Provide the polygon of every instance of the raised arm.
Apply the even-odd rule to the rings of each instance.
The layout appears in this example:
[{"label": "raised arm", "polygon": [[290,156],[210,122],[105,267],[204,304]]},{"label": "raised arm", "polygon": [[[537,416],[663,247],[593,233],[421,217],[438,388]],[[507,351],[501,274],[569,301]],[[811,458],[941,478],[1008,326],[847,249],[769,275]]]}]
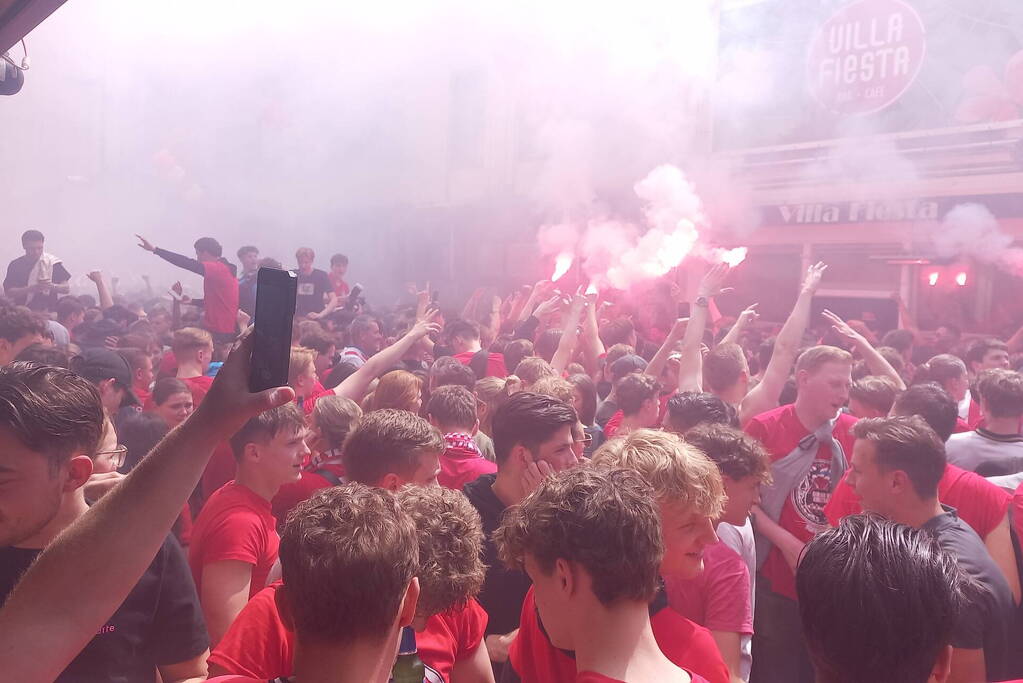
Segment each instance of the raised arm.
[{"label": "raised arm", "polygon": [[605,347],[599,336],[597,317],[597,310],[598,294],[587,294],[588,304],[586,308],[580,342],[580,349],[586,372],[592,376],[598,371],[600,358],[605,352]]},{"label": "raised arm", "polygon": [[739,343],[743,331],[752,323],[759,319],[759,314],[756,309],[759,304],[755,303],[749,306],[740,313],[736,322],[721,340],[719,344],[732,343]]},{"label": "raised arm", "polygon": [[645,372],[655,378],[659,378],[665,367],[668,359],[684,336],[690,319],[688,318],[680,318],[676,320],[661,346],[648,365]]},{"label": "raised arm", "polygon": [[174,252],[159,248],[140,235],[135,235],[139,240],[139,247],[156,255],[177,266],[195,273],[201,276],[205,274],[205,269],[199,261]]},{"label": "raised arm", "polygon": [[101,271],[96,270],[87,273],[87,277],[95,283],[97,290],[99,305],[102,310],[106,310],[115,304],[103,278]]},{"label": "raised arm", "polygon": [[835,314],[828,310],[824,310],[822,314],[832,325],[832,329],[844,338],[850,341],[863,359],[872,375],[888,377],[894,382],[898,391],[903,391],[907,388],[899,374],[869,342],[866,338],[857,332]]},{"label": "raised arm", "polygon": [[417,321],[407,334],[393,344],[385,348],[371,357],[354,373],[348,377],[332,390],[335,395],[351,399],[357,402],[361,401],[364,397],[368,388],[372,381],[396,365],[410,348],[422,338],[432,333],[440,333],[440,326],[434,320],[436,313],[423,320]]},{"label": "raised arm", "polygon": [[801,340],[809,322],[813,297],[817,290],[827,266],[819,262],[808,269],[803,281],[795,306],[776,338],[772,355],[761,381],[754,389],[750,391],[740,404],[739,411],[740,424],[744,426],[753,417],[777,406],[780,396],[800,348]]},{"label": "raised arm", "polygon": [[[129,475],[46,548],[18,583],[0,613],[0,667],[6,679],[14,681],[53,681],[120,605],[151,562],[198,481],[215,447],[236,432],[248,419],[268,409],[294,400],[294,392],[286,386],[253,394],[247,390],[252,338],[247,335],[221,368],[205,401],[181,426],[171,431]],[[89,590],[83,592],[81,577],[89,576]]]},{"label": "raised arm", "polygon": [[702,355],[701,346],[709,315],[709,306],[711,298],[729,290],[722,286],[730,270],[727,264],[721,263],[713,266],[704,276],[699,285],[696,298],[691,304],[690,318],[683,337],[680,362],[678,391],[682,392],[691,391],[702,392]]},{"label": "raised arm", "polygon": [[559,373],[564,373],[574,354],[579,336],[579,322],[587,302],[586,295],[579,293],[574,296],[564,321],[562,335],[550,365]]}]

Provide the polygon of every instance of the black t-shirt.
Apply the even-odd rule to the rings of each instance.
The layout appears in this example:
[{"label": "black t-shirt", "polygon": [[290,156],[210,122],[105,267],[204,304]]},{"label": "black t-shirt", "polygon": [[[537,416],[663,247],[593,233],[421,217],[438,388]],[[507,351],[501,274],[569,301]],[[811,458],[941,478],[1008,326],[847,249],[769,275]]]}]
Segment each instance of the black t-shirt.
[{"label": "black t-shirt", "polygon": [[[133,683],[155,680],[155,666],[174,664],[193,659],[208,649],[210,643],[190,570],[181,548],[172,536],[168,536],[149,567],[121,605],[86,646],[56,680],[69,683]],[[4,601],[22,574],[41,551],[7,547],[0,549],[0,604]],[[82,591],[89,590],[88,578],[83,576]]]},{"label": "black t-shirt", "polygon": [[297,282],[296,315],[305,315],[312,312],[320,312],[324,307],[324,297],[326,293],[334,291],[326,272],[318,269],[313,269],[307,276],[296,270]]},{"label": "black t-shirt", "polygon": [[1014,607],[1011,591],[1004,576],[992,559],[979,536],[958,518],[954,509],[943,506],[947,512],[928,521],[921,527],[935,536],[942,549],[957,559],[959,567],[980,585],[960,617],[953,634],[952,647],[966,649],[983,648],[987,670],[987,680],[1002,680],[1008,676],[1009,636]]},{"label": "black t-shirt", "polygon": [[477,599],[489,616],[485,634],[506,634],[518,628],[523,602],[532,582],[524,572],[506,567],[499,559],[492,535],[500,523],[505,507],[492,490],[496,474],[485,474],[464,486],[463,491],[480,514],[484,535],[484,547],[483,560],[488,568],[482,589]]},{"label": "black t-shirt", "polygon": [[[12,287],[25,287],[29,285],[29,277],[37,260],[26,255],[10,261],[3,284],[5,291]],[[58,295],[52,291],[47,295],[37,294],[28,302],[28,295],[24,294],[14,297],[7,296],[18,305],[27,305],[31,310],[40,311],[53,310],[56,306]],[[51,280],[52,284],[63,284],[70,280],[70,274],[61,263],[54,264]]]}]

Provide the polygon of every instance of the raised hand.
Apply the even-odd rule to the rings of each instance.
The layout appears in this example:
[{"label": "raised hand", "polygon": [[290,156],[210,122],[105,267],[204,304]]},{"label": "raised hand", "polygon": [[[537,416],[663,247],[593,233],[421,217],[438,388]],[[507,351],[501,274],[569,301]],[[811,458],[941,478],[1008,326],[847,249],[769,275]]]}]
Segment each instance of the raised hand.
[{"label": "raised hand", "polygon": [[802,285],[802,291],[806,293],[815,293],[820,285],[823,275],[828,266],[822,262],[818,262],[807,269]]},{"label": "raised hand", "polygon": [[97,284],[102,281],[102,272],[98,270],[94,270],[87,273],[87,277],[92,281]]},{"label": "raised hand", "polygon": [[153,244],[139,234],[135,234],[136,238],[140,241],[138,246],[149,252],[154,252],[156,248]]},{"label": "raised hand", "polygon": [[736,324],[744,327],[756,321],[761,317],[757,310],[758,303],[753,303],[741,312],[738,317]]},{"label": "raised hand", "polygon": [[561,306],[563,301],[560,294],[556,294],[550,298],[540,303],[534,311],[534,315],[539,318],[555,313]]},{"label": "raised hand", "polygon": [[825,309],[822,313],[822,316],[831,323],[833,330],[842,337],[852,342],[859,342],[864,338],[850,326],[841,318],[829,310]]},{"label": "raised hand", "polygon": [[708,298],[732,291],[732,288],[724,288],[723,284],[731,269],[729,265],[725,263],[717,263],[702,277],[698,290],[699,296]]}]

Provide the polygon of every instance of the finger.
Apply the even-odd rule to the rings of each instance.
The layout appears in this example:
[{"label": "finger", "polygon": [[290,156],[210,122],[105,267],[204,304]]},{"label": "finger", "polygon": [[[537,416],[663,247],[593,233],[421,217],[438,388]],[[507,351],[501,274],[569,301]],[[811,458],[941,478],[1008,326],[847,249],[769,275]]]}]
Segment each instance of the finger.
[{"label": "finger", "polygon": [[725,294],[730,293],[734,291],[734,288],[730,287],[724,287],[726,288],[722,288],[719,290],[719,294]]}]

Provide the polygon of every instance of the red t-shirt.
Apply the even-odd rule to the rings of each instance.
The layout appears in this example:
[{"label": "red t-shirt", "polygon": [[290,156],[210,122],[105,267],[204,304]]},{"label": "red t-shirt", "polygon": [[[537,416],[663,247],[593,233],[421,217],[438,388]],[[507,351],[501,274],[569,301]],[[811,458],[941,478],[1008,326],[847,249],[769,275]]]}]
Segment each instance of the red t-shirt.
[{"label": "red t-shirt", "polygon": [[[509,374],[504,362],[503,354],[493,353],[488,353],[486,376],[504,378]],[[465,365],[469,365],[476,352],[468,351],[453,355],[453,358]]]},{"label": "red t-shirt", "polygon": [[[940,501],[956,509],[959,517],[964,521],[983,539],[1003,521],[1009,506],[1011,495],[974,473],[947,463],[943,476],[938,485],[938,496]],[[860,500],[853,487],[848,484],[846,475],[840,482],[825,508],[825,514],[833,527],[845,516],[862,512]]]},{"label": "red t-shirt", "polygon": [[1013,523],[1018,537],[1023,540],[1023,483],[1016,489],[1016,490],[1011,500],[1011,504],[1013,513]]},{"label": "red t-shirt", "polygon": [[749,635],[753,633],[753,619],[751,585],[748,567],[742,557],[721,540],[703,549],[704,570],[694,578],[664,577],[669,605],[685,617],[710,630],[737,633]]},{"label": "red t-shirt", "polygon": [[[608,420],[603,429],[605,439],[609,439],[616,435],[624,418],[624,412],[619,410]],[[658,426],[662,423],[667,410],[667,405],[669,401],[674,394],[662,394],[659,399],[659,407]]]},{"label": "red t-shirt", "polygon": [[347,297],[350,292],[350,288],[346,281],[342,278],[338,278],[330,271],[328,275],[329,280],[333,288],[335,295],[339,297]]},{"label": "red t-shirt", "polygon": [[235,560],[247,563],[253,566],[250,584],[250,598],[264,587],[270,570],[278,556],[279,537],[276,530],[270,503],[248,488],[236,482],[230,482],[215,492],[206,502],[194,524],[189,552],[189,562],[200,598],[202,597],[202,573],[205,566],[217,561]]},{"label": "red t-shirt", "polygon": [[[281,622],[274,599],[274,593],[282,582],[275,582],[253,597],[243,609],[210,655],[208,662],[230,672],[263,680],[289,676],[293,673],[294,635]],[[429,617],[424,632],[417,633],[417,650],[422,661],[443,675],[444,680],[449,680],[454,663],[473,655],[482,641],[487,621],[486,613],[476,600],[470,600],[465,607]]]},{"label": "red t-shirt", "polygon": [[[701,675],[711,683],[730,683],[730,674],[708,629],[694,623],[665,604],[651,616],[651,626],[656,640],[663,654],[676,665]],[[509,660],[523,683],[539,683],[574,680],[576,676],[575,659],[564,651],[552,645],[540,626],[534,601],[534,588],[530,587],[522,606],[519,631],[509,650]],[[663,594],[654,599],[665,602]]]},{"label": "red t-shirt", "polygon": [[204,500],[208,500],[217,490],[236,477],[237,462],[229,442],[224,441],[214,451],[204,471],[201,481],[201,492]]},{"label": "red t-shirt", "polygon": [[[780,515],[779,525],[801,541],[806,542],[829,527],[824,511],[831,494],[830,469],[832,454],[829,446],[823,442],[819,446],[816,458],[804,480],[787,496]],[[796,415],[794,405],[788,404],[754,417],[745,427],[746,432],[761,441],[771,455],[772,462],[785,457],[796,448],[800,441],[810,433],[802,424]],[[794,600],[796,596],[794,575],[777,546],[772,548],[760,572],[770,583],[770,590]],[[854,440],[850,429],[857,420],[854,416],[844,413],[837,418],[833,434],[843,448],[847,462],[851,458]]]},{"label": "red t-shirt", "polygon": [[205,397],[213,383],[214,377],[203,375],[203,376],[184,378],[178,378],[188,386],[193,398],[193,402],[194,408],[198,408],[202,401]]},{"label": "red t-shirt", "polygon": [[[592,671],[587,671],[576,674],[575,683],[628,683],[619,679],[614,679]],[[689,673],[692,683],[708,683],[705,679],[695,674]],[[220,679],[211,679],[215,681]],[[242,680],[249,680],[247,679],[239,679]]]},{"label": "red t-shirt", "polygon": [[239,300],[239,290],[238,281],[227,265],[219,261],[202,261],[204,272],[204,321],[209,331],[224,334],[235,333],[237,328],[237,316]]},{"label": "red t-shirt", "polygon": [[[333,486],[332,482],[325,477],[313,471],[302,471],[300,481],[284,484],[272,501],[272,508],[274,516],[279,522],[283,523],[289,513],[295,506],[311,497],[316,491]],[[343,481],[345,474],[343,464],[324,463],[317,467],[318,470],[327,470]]]},{"label": "red t-shirt", "polygon": [[463,485],[476,479],[483,474],[496,473],[497,468],[496,464],[484,458],[472,437],[465,434],[451,433],[444,436],[447,446],[440,458],[441,471],[438,475],[438,481],[441,486],[460,491]]},{"label": "red t-shirt", "polygon": [[[306,417],[310,416],[314,409],[317,400],[323,396],[335,395],[333,389],[325,389],[319,392],[314,390],[307,396],[302,399],[301,406]],[[296,402],[299,400],[296,397]]]}]

